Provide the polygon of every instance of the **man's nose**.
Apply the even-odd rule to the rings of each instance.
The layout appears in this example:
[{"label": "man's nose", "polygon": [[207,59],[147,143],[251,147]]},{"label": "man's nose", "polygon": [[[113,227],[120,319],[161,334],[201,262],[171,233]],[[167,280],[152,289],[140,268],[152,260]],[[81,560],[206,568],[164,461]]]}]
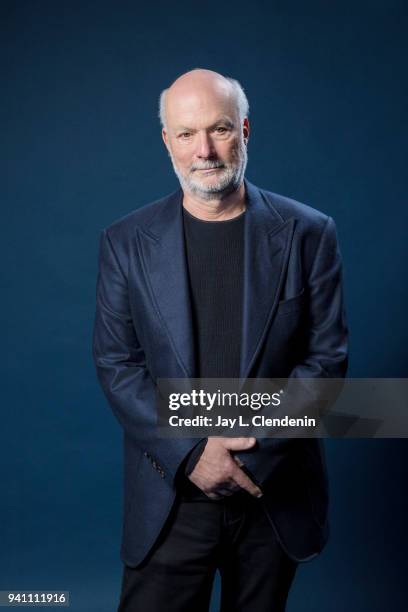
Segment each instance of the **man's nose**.
[{"label": "man's nose", "polygon": [[200,158],[207,158],[211,156],[214,152],[213,145],[210,135],[206,132],[201,132],[196,135],[198,136],[197,141],[196,156]]}]

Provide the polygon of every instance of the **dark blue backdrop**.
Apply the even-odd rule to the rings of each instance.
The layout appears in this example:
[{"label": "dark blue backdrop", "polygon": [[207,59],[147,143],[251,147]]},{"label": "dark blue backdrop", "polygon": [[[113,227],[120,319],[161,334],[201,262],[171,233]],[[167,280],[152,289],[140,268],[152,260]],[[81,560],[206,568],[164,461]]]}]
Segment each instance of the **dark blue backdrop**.
[{"label": "dark blue backdrop", "polygon": [[[1,94],[2,320],[1,508],[0,589],[70,589],[73,612],[112,612],[118,600],[121,571],[119,548],[121,519],[121,432],[97,385],[90,353],[99,230],[127,212],[178,187],[161,139],[157,113],[158,93],[181,73],[195,67],[207,67],[241,80],[249,97],[251,113],[248,178],[259,186],[296,198],[326,212],[336,220],[344,258],[348,318],[351,330],[351,377],[407,376],[407,293],[404,272],[407,212],[406,158],[407,20],[403,2],[337,3],[251,1],[227,4],[106,2],[1,2]],[[288,612],[402,611],[406,569],[406,496],[408,447],[405,441],[361,441],[329,441],[327,445],[332,487],[332,537],[322,556],[312,563],[300,567],[289,601]],[[215,611],[219,583],[213,592]]]}]

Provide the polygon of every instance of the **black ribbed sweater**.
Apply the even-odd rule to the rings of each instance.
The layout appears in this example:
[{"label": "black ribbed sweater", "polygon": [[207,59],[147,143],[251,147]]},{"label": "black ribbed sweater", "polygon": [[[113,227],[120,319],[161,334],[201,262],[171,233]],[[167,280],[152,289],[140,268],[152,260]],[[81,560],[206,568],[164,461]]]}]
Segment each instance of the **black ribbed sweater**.
[{"label": "black ribbed sweater", "polygon": [[245,212],[231,220],[221,221],[203,221],[193,216],[183,208],[184,229],[187,265],[189,276],[193,322],[197,377],[206,378],[239,378],[241,342],[243,281],[244,231],[244,220]]}]

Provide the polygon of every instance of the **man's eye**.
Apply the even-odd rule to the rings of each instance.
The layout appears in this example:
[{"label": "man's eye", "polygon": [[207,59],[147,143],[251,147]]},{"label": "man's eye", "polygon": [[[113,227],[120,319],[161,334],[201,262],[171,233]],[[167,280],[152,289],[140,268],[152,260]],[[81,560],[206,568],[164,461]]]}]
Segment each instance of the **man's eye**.
[{"label": "man's eye", "polygon": [[190,133],[186,132],[182,133],[179,136],[184,139],[190,137],[191,135]]},{"label": "man's eye", "polygon": [[227,131],[225,127],[217,127],[216,130],[217,133],[222,134],[226,132]]}]

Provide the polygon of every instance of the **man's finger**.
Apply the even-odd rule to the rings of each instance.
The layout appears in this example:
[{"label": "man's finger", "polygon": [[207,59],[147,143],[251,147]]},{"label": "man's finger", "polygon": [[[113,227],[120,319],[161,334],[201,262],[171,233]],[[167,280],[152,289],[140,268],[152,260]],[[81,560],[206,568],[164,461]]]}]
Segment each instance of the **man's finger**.
[{"label": "man's finger", "polygon": [[248,449],[252,447],[256,444],[256,438],[252,437],[247,438],[243,437],[237,438],[224,438],[224,448],[235,451],[244,450]]},{"label": "man's finger", "polygon": [[237,468],[234,472],[232,476],[233,480],[242,488],[252,495],[258,498],[262,497],[263,493],[259,487],[237,466]]}]

